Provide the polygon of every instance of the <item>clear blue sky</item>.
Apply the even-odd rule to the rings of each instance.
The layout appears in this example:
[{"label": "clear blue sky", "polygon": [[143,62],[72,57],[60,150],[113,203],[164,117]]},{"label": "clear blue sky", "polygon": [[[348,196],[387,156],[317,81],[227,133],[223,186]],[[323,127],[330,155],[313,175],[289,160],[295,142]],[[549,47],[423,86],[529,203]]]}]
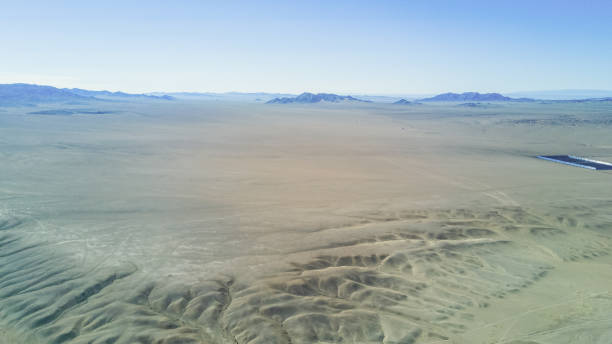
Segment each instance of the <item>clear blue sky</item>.
[{"label": "clear blue sky", "polygon": [[473,90],[507,92],[523,90],[568,89],[612,89],[612,1],[313,1],[29,1],[3,1],[0,12],[0,83],[27,82],[58,86],[131,91],[257,91],[280,92],[322,91],[349,93],[407,94]]}]

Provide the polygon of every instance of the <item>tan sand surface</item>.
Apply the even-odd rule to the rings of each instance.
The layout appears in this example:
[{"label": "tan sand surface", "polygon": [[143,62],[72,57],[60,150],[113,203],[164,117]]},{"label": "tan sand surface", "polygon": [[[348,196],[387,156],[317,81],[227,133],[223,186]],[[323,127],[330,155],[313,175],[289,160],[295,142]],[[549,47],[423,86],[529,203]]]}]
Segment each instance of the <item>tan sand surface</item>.
[{"label": "tan sand surface", "polygon": [[500,343],[527,344],[562,343],[606,343],[612,340],[610,316],[612,201],[612,173],[570,167],[535,159],[537,154],[574,154],[612,161],[610,103],[556,104],[504,104],[489,108],[468,108],[445,104],[406,107],[382,104],[297,106],[179,101],[172,104],[128,103],[98,105],[119,112],[103,116],[32,116],[17,107],[0,116],[0,262],[0,329],[25,343]]}]

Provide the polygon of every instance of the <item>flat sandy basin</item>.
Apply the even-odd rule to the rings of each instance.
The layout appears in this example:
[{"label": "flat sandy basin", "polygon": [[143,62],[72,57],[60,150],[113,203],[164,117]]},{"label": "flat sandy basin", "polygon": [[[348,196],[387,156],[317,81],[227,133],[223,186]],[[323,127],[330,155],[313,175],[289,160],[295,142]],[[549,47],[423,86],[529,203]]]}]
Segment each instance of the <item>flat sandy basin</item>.
[{"label": "flat sandy basin", "polygon": [[606,343],[612,340],[610,235],[612,230],[612,173],[580,169],[535,159],[535,155],[573,154],[612,162],[611,103],[557,104],[505,104],[479,108],[458,107],[454,104],[413,106],[359,105],[295,106],[179,101],[170,103],[92,104],[114,112],[107,115],[47,116],[25,115],[32,109],[9,109],[0,119],[0,330],[26,343],[584,343]]}]

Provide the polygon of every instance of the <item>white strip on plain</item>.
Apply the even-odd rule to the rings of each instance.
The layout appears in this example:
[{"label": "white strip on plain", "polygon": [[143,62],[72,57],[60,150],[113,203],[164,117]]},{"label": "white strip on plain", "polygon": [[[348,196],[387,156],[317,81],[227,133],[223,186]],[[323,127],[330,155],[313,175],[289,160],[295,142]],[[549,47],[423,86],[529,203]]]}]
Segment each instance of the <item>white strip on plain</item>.
[{"label": "white strip on plain", "polygon": [[595,163],[601,164],[603,165],[612,167],[612,164],[607,162],[590,159],[586,158],[569,155],[568,156],[568,157],[573,158],[579,160]]},{"label": "white strip on plain", "polygon": [[546,157],[542,156],[536,156],[537,158],[550,161],[568,165],[578,167],[592,170],[596,170],[596,168],[591,166],[582,165],[574,163],[564,161]]}]

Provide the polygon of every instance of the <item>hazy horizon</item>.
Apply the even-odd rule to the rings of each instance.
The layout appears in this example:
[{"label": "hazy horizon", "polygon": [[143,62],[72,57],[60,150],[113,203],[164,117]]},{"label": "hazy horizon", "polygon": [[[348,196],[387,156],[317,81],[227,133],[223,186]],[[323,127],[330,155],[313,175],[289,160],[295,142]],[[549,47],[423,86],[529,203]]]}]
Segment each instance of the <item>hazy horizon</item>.
[{"label": "hazy horizon", "polygon": [[[355,96],[399,98],[405,97],[410,98],[426,97],[444,93],[452,93],[475,92],[483,94],[488,93],[498,93],[507,96],[518,98],[527,97],[532,98],[556,100],[569,99],[578,99],[604,97],[612,96],[612,90],[594,89],[550,89],[546,90],[526,90],[510,92],[498,92],[494,91],[486,92],[478,90],[460,90],[462,91],[448,90],[437,93],[379,93],[375,92],[369,93],[361,93],[357,92],[349,94]],[[314,90],[306,90],[298,92],[271,92],[259,91],[249,92],[236,90],[219,92],[205,91],[193,91],[189,90],[175,91],[156,90],[156,91],[145,92],[136,94],[192,94],[257,94],[280,95],[298,95],[302,93],[311,93],[316,94],[320,93],[343,94],[340,92],[329,91],[325,92]],[[80,89],[77,87],[61,87],[54,85],[38,83],[20,82],[8,82],[6,83],[0,83],[0,85],[25,84],[40,86],[49,86],[61,89]],[[130,93],[122,89],[114,90],[105,89],[97,87],[93,87],[86,90],[95,91],[123,92]]]}]

